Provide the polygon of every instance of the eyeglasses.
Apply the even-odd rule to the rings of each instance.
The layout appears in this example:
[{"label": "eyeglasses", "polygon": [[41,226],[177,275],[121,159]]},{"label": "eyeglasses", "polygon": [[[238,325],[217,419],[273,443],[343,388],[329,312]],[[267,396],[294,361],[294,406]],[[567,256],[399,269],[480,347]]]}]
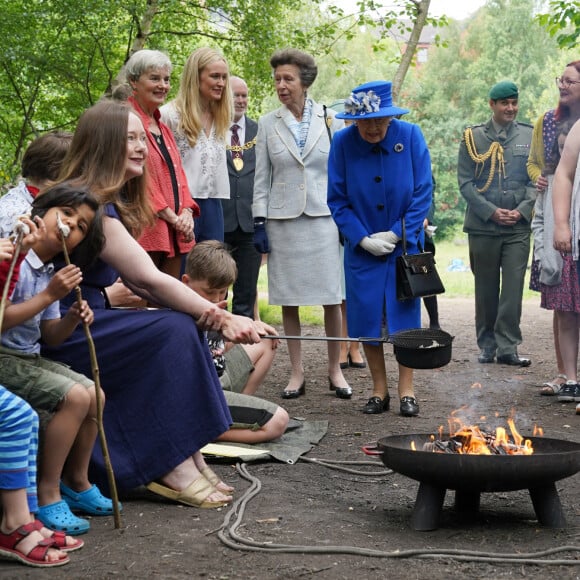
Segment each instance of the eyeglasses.
[{"label": "eyeglasses", "polygon": [[580,81],[575,81],[561,77],[556,77],[555,79],[557,86],[565,88],[568,88],[573,85],[580,84]]}]

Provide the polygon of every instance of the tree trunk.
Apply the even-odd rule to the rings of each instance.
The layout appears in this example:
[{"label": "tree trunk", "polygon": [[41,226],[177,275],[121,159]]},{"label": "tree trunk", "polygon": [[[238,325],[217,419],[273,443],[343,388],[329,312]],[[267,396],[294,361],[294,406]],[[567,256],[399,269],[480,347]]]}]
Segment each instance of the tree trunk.
[{"label": "tree trunk", "polygon": [[147,7],[141,19],[138,23],[138,30],[130,50],[129,57],[135,52],[144,48],[146,44],[152,25],[154,19],[159,10],[160,0],[147,0]]},{"label": "tree trunk", "polygon": [[425,25],[431,0],[412,0],[416,7],[416,17],[413,21],[413,28],[407,44],[406,48],[396,72],[392,84],[392,89],[394,102],[397,102],[400,91],[402,85],[416,51],[417,46],[419,42],[422,31]]},{"label": "tree trunk", "polygon": [[[138,14],[133,15],[137,29],[137,33],[127,55],[127,60],[133,54],[139,50],[145,48],[154,19],[160,8],[160,2],[163,0],[147,0],[146,10],[140,19]],[[110,86],[107,88],[106,95],[111,96],[114,91],[118,91],[117,98],[122,98],[126,96],[125,91],[119,89],[127,84],[123,69],[121,69]]]}]

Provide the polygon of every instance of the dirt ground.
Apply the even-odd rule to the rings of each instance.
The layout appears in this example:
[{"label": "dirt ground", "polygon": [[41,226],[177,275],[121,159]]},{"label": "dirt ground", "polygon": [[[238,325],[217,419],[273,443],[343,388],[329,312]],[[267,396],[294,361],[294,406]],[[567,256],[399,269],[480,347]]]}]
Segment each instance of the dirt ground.
[{"label": "dirt ground", "polygon": [[[233,549],[221,543],[217,533],[231,509],[199,510],[163,502],[143,491],[124,499],[122,529],[114,530],[112,518],[93,518],[84,549],[71,555],[71,564],[59,569],[40,571],[1,561],[0,576],[5,580],[13,578],[204,578],[211,580],[290,578],[343,579],[406,578],[580,578],[580,500],[578,475],[558,482],[557,487],[568,521],[567,529],[557,530],[539,527],[527,491],[482,494],[480,517],[462,522],[453,508],[453,492],[447,493],[439,529],[429,532],[414,531],[410,521],[419,483],[400,475],[365,475],[334,470],[302,460],[294,465],[271,462],[245,464],[249,473],[261,482],[261,490],[246,504],[236,535],[263,545],[281,544],[295,546],[295,551],[270,552]],[[551,334],[551,313],[539,309],[539,299],[525,302],[522,325],[524,341],[518,352],[533,359],[532,366],[524,370],[495,364],[478,365],[474,335],[472,299],[439,299],[442,327],[454,336],[452,363],[435,371],[416,371],[416,393],[422,409],[419,418],[399,417],[395,388],[390,388],[395,407],[383,415],[367,416],[359,411],[369,395],[369,370],[347,369],[346,373],[355,393],[350,401],[339,400],[328,391],[324,342],[304,342],[307,385],[307,396],[284,403],[292,417],[329,421],[328,433],[307,456],[328,460],[377,461],[377,467],[352,467],[357,470],[383,471],[383,463],[365,456],[360,447],[387,435],[436,432],[438,425],[445,425],[449,412],[474,401],[473,383],[482,383],[476,394],[478,407],[506,418],[514,406],[520,431],[529,435],[534,424],[542,425],[548,437],[580,442],[580,417],[574,414],[575,405],[558,403],[554,398],[539,396],[539,385],[555,375]],[[447,556],[433,556],[438,550],[452,549],[503,554],[523,553],[526,560],[538,557],[530,554],[562,546],[577,546],[579,551],[559,554],[551,557],[571,559],[578,565],[555,565],[454,560]],[[283,344],[261,395],[279,402],[279,393],[286,384],[288,367],[286,348]],[[242,496],[251,484],[239,476],[232,463],[221,463],[214,467]],[[396,384],[395,362],[390,345],[386,348],[390,384]],[[334,553],[304,554],[304,547],[327,548],[342,545]],[[425,557],[397,558],[397,551],[420,549]],[[382,557],[356,554],[354,548],[371,549],[382,553]],[[306,331],[320,335],[318,327]]]}]

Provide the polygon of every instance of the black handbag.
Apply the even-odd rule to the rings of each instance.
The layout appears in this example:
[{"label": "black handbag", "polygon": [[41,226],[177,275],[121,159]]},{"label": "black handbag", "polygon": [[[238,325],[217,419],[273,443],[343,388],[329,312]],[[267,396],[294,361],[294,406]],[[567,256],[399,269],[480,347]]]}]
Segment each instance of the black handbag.
[{"label": "black handbag", "polygon": [[405,221],[403,217],[402,222],[402,244],[403,254],[396,259],[396,279],[397,299],[400,301],[445,293],[445,289],[436,269],[434,255],[430,252],[423,252],[411,255],[407,254]]}]

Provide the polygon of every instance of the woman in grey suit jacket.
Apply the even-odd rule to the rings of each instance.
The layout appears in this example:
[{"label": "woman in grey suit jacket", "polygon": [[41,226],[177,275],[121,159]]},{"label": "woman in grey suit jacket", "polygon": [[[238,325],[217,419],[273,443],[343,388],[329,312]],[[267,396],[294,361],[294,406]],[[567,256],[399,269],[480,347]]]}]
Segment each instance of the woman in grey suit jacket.
[{"label": "woman in grey suit jacket", "polygon": [[[301,335],[299,306],[323,304],[326,334],[339,337],[341,330],[341,278],[338,231],[327,206],[327,163],[332,133],[344,125],[307,96],[307,90],[316,78],[317,68],[313,57],[294,48],[276,51],[269,61],[274,71],[275,88],[282,107],[259,119],[256,149],[256,166],[253,205],[256,250],[268,254],[268,291],[270,304],[281,305],[284,329],[286,335]],[[296,398],[306,393],[300,341],[289,340],[288,347],[291,365],[291,374],[288,385],[282,394],[282,398]],[[340,398],[351,398],[352,392],[342,373],[339,362],[340,348],[339,342],[328,342],[328,365],[329,387]]]}]

